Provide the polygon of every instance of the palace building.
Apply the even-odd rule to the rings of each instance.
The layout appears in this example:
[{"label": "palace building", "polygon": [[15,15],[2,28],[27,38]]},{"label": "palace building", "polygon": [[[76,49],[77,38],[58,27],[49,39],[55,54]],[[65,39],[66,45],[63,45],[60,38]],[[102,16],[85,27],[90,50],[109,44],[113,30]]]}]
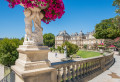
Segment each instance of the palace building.
[{"label": "palace building", "polygon": [[65,41],[69,41],[71,43],[75,44],[79,46],[79,48],[83,48],[84,45],[88,45],[88,49],[91,49],[93,45],[93,44],[98,43],[98,44],[103,43],[105,43],[103,42],[107,39],[97,39],[93,36],[94,32],[95,31],[91,32],[88,32],[90,33],[84,34],[81,30],[80,33],[75,32],[77,33],[73,33],[70,35],[65,31],[61,31],[55,38],[55,46],[57,49],[57,46],[61,46]]}]

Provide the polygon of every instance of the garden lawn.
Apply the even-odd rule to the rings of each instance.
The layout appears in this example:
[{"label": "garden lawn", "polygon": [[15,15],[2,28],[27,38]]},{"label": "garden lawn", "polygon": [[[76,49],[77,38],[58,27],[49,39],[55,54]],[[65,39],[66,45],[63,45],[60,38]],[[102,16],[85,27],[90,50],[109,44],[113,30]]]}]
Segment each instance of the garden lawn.
[{"label": "garden lawn", "polygon": [[78,55],[82,58],[87,58],[99,56],[102,55],[98,52],[88,51],[83,50],[79,50],[77,53],[77,55]]}]

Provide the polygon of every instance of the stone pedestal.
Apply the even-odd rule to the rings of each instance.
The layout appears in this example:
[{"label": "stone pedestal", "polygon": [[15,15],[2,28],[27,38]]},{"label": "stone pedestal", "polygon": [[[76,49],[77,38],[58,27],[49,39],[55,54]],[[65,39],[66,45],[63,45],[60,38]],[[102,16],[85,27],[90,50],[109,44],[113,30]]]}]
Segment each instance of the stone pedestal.
[{"label": "stone pedestal", "polygon": [[49,50],[47,46],[36,46],[21,45],[21,47],[20,45],[18,49],[17,49],[19,53],[19,57],[16,62],[14,66],[12,66],[12,68],[15,72],[16,73],[15,82],[56,82],[57,77],[56,77],[57,75],[56,76],[57,71],[56,73],[56,69],[52,68],[51,65],[51,64],[48,59],[48,54]]}]

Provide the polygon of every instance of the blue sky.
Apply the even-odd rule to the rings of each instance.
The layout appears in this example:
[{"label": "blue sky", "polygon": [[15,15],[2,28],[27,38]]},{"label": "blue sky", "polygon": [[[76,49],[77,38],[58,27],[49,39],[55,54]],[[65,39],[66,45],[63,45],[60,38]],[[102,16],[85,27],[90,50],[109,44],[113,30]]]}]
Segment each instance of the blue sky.
[{"label": "blue sky", "polygon": [[[42,26],[44,30],[43,33],[52,33],[56,35],[61,31],[65,30],[70,34],[75,32],[79,32],[78,33],[82,30],[85,33],[90,32],[94,30],[96,24],[100,22],[102,20],[106,19],[111,18],[117,15],[115,12],[115,7],[112,6],[113,0],[63,0],[65,5],[65,13],[61,19],[57,19],[56,21],[50,22],[50,24],[46,24],[42,22]],[[0,38],[6,37],[13,38],[20,38],[24,36],[25,32],[24,28],[25,28],[24,20],[24,16],[23,12],[24,8],[20,6],[19,5],[12,9],[8,7],[8,2],[4,1],[6,0],[1,0],[0,3]]]}]

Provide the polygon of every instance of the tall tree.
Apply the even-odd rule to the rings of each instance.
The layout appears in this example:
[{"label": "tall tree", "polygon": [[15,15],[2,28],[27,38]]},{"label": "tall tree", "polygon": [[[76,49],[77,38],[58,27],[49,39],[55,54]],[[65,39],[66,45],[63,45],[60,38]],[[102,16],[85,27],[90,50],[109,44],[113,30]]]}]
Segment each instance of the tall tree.
[{"label": "tall tree", "polygon": [[78,53],[79,47],[78,46],[67,41],[66,41],[62,44],[62,48],[66,46],[67,48],[67,56],[69,57],[71,55],[76,54],[77,51]]},{"label": "tall tree", "polygon": [[113,6],[116,6],[116,13],[120,14],[120,0],[114,0],[113,2]]},{"label": "tall tree", "polygon": [[[117,18],[116,17],[114,18],[106,19],[101,21],[100,23],[95,26],[95,35],[94,33],[95,38],[100,39],[114,39],[120,36],[120,29],[118,27]],[[118,16],[117,15],[117,17],[118,17]]]},{"label": "tall tree", "polygon": [[44,45],[51,47],[55,45],[55,38],[54,34],[50,33],[46,34],[43,35],[43,39]]},{"label": "tall tree", "polygon": [[15,62],[18,57],[18,53],[16,49],[19,48],[17,47],[23,43],[21,40],[17,39],[10,39],[6,38],[0,41],[0,63],[6,66],[10,67],[10,66],[15,64]]}]

